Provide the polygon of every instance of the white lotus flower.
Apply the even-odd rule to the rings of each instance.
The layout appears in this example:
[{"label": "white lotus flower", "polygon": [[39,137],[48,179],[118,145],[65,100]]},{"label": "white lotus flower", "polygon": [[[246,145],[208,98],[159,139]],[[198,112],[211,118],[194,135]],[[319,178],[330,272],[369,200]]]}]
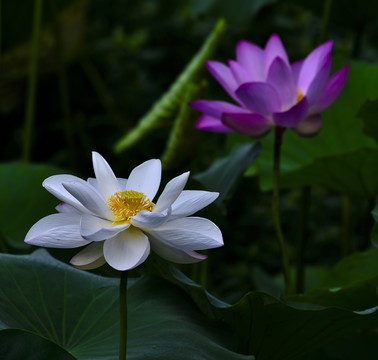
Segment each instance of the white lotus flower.
[{"label": "white lotus flower", "polygon": [[43,186],[64,203],[57,206],[58,213],[43,218],[31,227],[25,239],[26,243],[45,247],[62,248],[74,248],[88,245],[70,260],[72,265],[84,269],[93,269],[106,263],[118,270],[126,270],[134,268],[146,260],[150,252],[150,248],[163,258],[178,263],[191,263],[205,259],[205,256],[194,251],[218,247],[223,245],[222,234],[218,227],[208,219],[190,216],[214,201],[219,194],[215,192],[183,190],[189,176],[187,172],[169,181],[155,204],[152,202],[159,188],[161,177],[161,161],[156,159],[147,161],[132,170],[128,180],[116,178],[110,166],[100,154],[93,152],[93,165],[96,178],[90,178],[86,181],[71,175],[57,175],[49,177],[43,182]]}]

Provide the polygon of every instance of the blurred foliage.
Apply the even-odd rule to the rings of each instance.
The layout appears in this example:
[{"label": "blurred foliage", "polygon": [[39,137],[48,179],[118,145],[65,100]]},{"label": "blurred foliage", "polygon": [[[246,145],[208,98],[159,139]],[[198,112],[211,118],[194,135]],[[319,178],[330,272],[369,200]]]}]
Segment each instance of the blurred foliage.
[{"label": "blurred foliage", "polygon": [[[199,212],[217,223],[224,233],[225,247],[211,251],[207,262],[207,290],[230,303],[240,302],[228,309],[229,324],[250,306],[261,316],[256,319],[254,343],[243,347],[261,351],[261,358],[288,357],[296,343],[278,337],[284,326],[289,325],[288,337],[302,333],[301,321],[318,322],[296,353],[299,358],[309,352],[308,359],[347,359],[363,348],[365,359],[376,358],[376,349],[370,345],[376,337],[375,329],[365,327],[367,321],[376,317],[375,311],[366,319],[355,313],[359,301],[366,306],[376,306],[376,250],[369,249],[372,242],[378,244],[378,230],[371,213],[377,201],[377,142],[378,24],[375,19],[378,3],[366,0],[325,1],[273,0],[192,0],[188,2],[148,0],[137,2],[117,0],[44,0],[38,67],[38,84],[32,145],[31,164],[20,163],[25,134],[24,123],[32,24],[33,2],[4,0],[1,4],[0,110],[4,138],[0,145],[1,162],[0,169],[0,244],[2,252],[29,253],[33,248],[24,245],[23,238],[31,224],[39,218],[53,211],[57,201],[40,186],[44,178],[55,173],[73,173],[84,178],[92,176],[91,151],[98,151],[108,160],[117,175],[126,177],[133,167],[150,158],[164,157],[163,182],[189,169],[193,175],[186,188],[213,189],[218,183],[225,199],[222,211],[214,204]],[[252,141],[246,137],[196,131],[194,125],[199,114],[185,105],[190,98],[228,99],[225,93],[197,58],[195,75],[178,86],[176,80],[204,44],[221,17],[227,22],[211,48],[211,58],[223,62],[235,57],[235,45],[242,38],[263,46],[272,32],[279,34],[292,61],[305,57],[315,46],[333,38],[334,69],[349,63],[350,73],[345,90],[334,106],[324,113],[324,126],[319,135],[311,139],[302,139],[292,132],[284,132],[281,207],[283,226],[291,260],[296,257],[303,186],[311,186],[311,197],[306,235],[307,240],[305,293],[298,299],[327,306],[324,312],[303,314],[301,307],[293,307],[279,300],[282,287],[279,256],[270,213],[270,177],[272,157],[272,138],[262,138],[263,150],[243,178],[242,173],[256,155]],[[119,154],[113,150],[120,139],[136,129],[147,113],[152,124],[158,120],[151,112],[157,102],[175,87],[179,87],[181,100],[176,102],[164,126],[151,129]],[[337,326],[355,329],[339,340],[330,338],[341,328],[331,328],[321,333],[331,317]],[[33,342],[33,335],[21,333],[2,333],[3,338]],[[271,355],[272,344],[258,334],[277,334],[276,345],[283,352]],[[343,252],[341,238],[348,232],[350,257],[338,263]],[[199,293],[188,291],[187,277],[179,279],[164,275],[186,290],[195,301]],[[53,250],[51,254],[65,261],[73,254],[71,250]],[[200,271],[192,266],[180,266],[181,270],[188,276]],[[349,200],[347,223],[342,222],[346,196]],[[105,267],[96,272],[114,276],[109,268]],[[145,273],[148,264],[135,270],[136,275]],[[370,295],[364,299],[357,293],[365,291]],[[274,316],[281,313],[284,320],[278,321]],[[222,172],[223,165],[235,172]],[[262,290],[269,293],[256,292],[245,295],[252,290]]]}]

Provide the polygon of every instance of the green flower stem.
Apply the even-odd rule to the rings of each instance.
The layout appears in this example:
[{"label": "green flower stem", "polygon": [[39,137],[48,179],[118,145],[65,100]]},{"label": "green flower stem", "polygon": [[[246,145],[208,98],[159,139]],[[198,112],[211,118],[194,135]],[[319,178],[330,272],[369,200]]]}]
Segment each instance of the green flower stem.
[{"label": "green flower stem", "polygon": [[327,31],[332,5],[332,0],[324,0],[323,11],[321,26],[321,27],[318,38],[318,43],[319,45],[323,43],[326,39]]},{"label": "green flower stem", "polygon": [[128,272],[122,270],[120,280],[120,332],[119,355],[119,360],[126,360],[127,344],[127,286]]},{"label": "green flower stem", "polygon": [[342,257],[345,257],[351,253],[352,252],[351,235],[350,237],[351,231],[351,225],[350,227],[351,219],[351,206],[350,197],[347,195],[343,195],[341,198],[341,208],[342,226],[341,235],[342,239],[341,248],[341,253]]},{"label": "green flower stem", "polygon": [[300,293],[304,291],[305,283],[305,260],[304,262],[306,252],[308,233],[308,225],[309,213],[311,194],[311,187],[307,186],[302,188],[301,193],[300,206],[300,210],[298,224],[298,236],[296,262],[296,281],[295,288],[297,293]]},{"label": "green flower stem", "polygon": [[38,55],[39,51],[39,45],[43,4],[42,0],[35,0],[34,5],[33,25],[32,34],[31,49],[28,79],[27,102],[25,112],[25,125],[23,147],[23,153],[22,157],[23,161],[28,162],[30,158],[31,149],[32,133],[34,118],[36,96],[37,78]]},{"label": "green flower stem", "polygon": [[285,287],[285,294],[287,295],[292,292],[292,287],[291,280],[289,259],[285,243],[281,226],[279,203],[279,186],[280,164],[280,158],[282,141],[282,137],[284,129],[278,126],[275,129],[274,155],[273,172],[273,181],[272,212],[274,225],[281,254],[281,259],[283,270],[284,279]]},{"label": "green flower stem", "polygon": [[71,115],[70,97],[69,90],[67,72],[64,58],[63,39],[62,30],[61,25],[58,20],[58,13],[56,7],[56,0],[49,0],[48,5],[49,3],[50,10],[54,17],[53,28],[56,41],[56,47],[58,56],[57,67],[58,87],[60,96],[60,100],[63,116],[63,121],[67,146],[69,162],[70,162],[71,168],[75,169],[76,167],[75,146],[73,129]]},{"label": "green flower stem", "polygon": [[2,56],[2,38],[3,30],[2,32],[3,28],[2,30],[3,25],[2,18],[2,1],[0,0],[0,66],[1,68]]}]

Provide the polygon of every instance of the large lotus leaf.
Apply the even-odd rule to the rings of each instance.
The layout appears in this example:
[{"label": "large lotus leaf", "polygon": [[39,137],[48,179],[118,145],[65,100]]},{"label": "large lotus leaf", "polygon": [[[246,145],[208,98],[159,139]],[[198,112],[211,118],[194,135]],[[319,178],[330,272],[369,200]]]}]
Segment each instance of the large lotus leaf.
[{"label": "large lotus leaf", "polygon": [[[56,344],[78,359],[102,360],[118,358],[119,326],[119,279],[106,278],[76,269],[53,258],[44,250],[39,250],[31,255],[0,255],[0,329],[21,329],[42,337]],[[197,359],[217,360],[222,359],[252,359],[253,357],[238,354],[230,350],[234,338],[226,326],[204,317],[190,299],[182,290],[159,278],[147,276],[129,281],[128,292],[128,359],[158,360]]]},{"label": "large lotus leaf", "polygon": [[56,168],[42,165],[18,163],[11,163],[7,164],[0,164],[0,233],[7,243],[16,248],[21,249],[26,249],[31,247],[23,242],[27,232],[33,224],[41,218],[53,212],[55,207],[59,201],[46,191],[42,186],[43,180],[49,176],[63,172]]},{"label": "large lotus leaf", "polygon": [[57,360],[76,360],[73,356],[56,344],[42,337],[28,331],[17,329],[8,329],[0,331],[0,358],[7,360],[48,360],[52,359]]},{"label": "large lotus leaf", "polygon": [[[363,295],[358,293],[363,286],[357,287],[347,295],[357,299],[369,293],[370,305],[376,306],[361,312],[346,308],[331,306],[321,306],[306,302],[287,302],[260,291],[254,291],[247,294],[236,303],[232,305],[222,302],[211,295],[203,288],[192,281],[176,268],[172,266],[164,269],[163,265],[159,259],[152,258],[157,262],[163,276],[183,288],[195,301],[204,313],[216,319],[220,319],[228,323],[237,335],[240,341],[239,350],[246,353],[252,353],[260,360],[298,360],[329,343],[357,329],[374,328],[378,319],[378,298],[373,299],[371,292],[374,287],[371,278],[367,277]],[[344,299],[350,303],[351,299]]]},{"label": "large lotus leaf", "polygon": [[328,275],[320,286],[308,290],[303,294],[291,296],[289,300],[297,301],[325,306],[335,306],[356,311],[362,311],[373,308],[378,306],[378,297],[377,293],[378,277],[378,249],[372,248],[364,252],[353,254],[337,263],[333,268],[329,269]]},{"label": "large lotus leaf", "polygon": [[[330,184],[340,192],[349,191],[347,193],[372,196],[376,188],[371,186],[367,189],[361,185],[372,182],[372,170],[361,169],[361,158],[364,150],[368,153],[370,165],[376,169],[377,160],[373,159],[378,144],[363,132],[364,124],[359,115],[359,110],[368,98],[378,98],[378,65],[371,65],[357,61],[350,61],[349,66],[349,74],[346,86],[336,103],[323,113],[324,126],[318,135],[312,138],[302,138],[290,130],[284,132],[283,139],[281,165],[281,172],[282,186],[297,186],[309,184]],[[271,135],[261,140],[264,150],[254,165],[247,171],[247,175],[253,175],[260,171],[260,184],[263,189],[271,189],[273,150],[273,136]],[[326,174],[333,165],[338,169],[338,174],[345,177],[340,185],[331,178],[326,178]],[[362,171],[361,180],[356,182],[355,175],[350,178],[349,170]],[[233,134],[229,138],[230,143],[241,141],[241,137]],[[347,159],[347,154],[351,157]],[[330,176],[334,175],[331,171]]]}]

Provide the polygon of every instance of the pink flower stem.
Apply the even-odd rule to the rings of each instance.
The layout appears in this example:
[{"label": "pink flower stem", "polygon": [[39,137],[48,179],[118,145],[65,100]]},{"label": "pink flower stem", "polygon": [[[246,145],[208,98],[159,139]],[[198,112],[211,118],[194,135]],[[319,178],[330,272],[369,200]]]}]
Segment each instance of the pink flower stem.
[{"label": "pink flower stem", "polygon": [[128,271],[122,271],[120,278],[120,294],[119,292],[120,298],[120,333],[119,354],[119,360],[126,360],[127,346],[127,287]]},{"label": "pink flower stem", "polygon": [[274,156],[273,169],[273,183],[272,187],[273,192],[272,197],[272,212],[275,230],[276,232],[278,243],[280,249],[282,266],[284,278],[285,290],[286,296],[292,292],[292,287],[290,271],[290,265],[286,245],[285,243],[281,226],[279,202],[279,187],[280,165],[280,157],[281,153],[282,137],[284,128],[277,126],[275,129]]}]

